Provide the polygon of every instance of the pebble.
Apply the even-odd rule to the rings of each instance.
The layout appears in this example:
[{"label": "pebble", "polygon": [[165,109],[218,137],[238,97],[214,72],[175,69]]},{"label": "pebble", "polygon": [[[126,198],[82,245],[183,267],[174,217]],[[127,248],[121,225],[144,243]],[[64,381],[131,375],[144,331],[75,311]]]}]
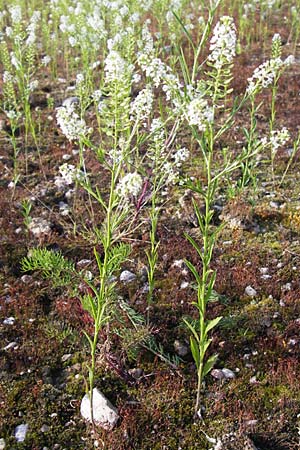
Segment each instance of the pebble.
[{"label": "pebble", "polygon": [[225,368],[223,368],[222,371],[226,379],[234,379],[235,377],[235,375],[233,371],[229,369]]},{"label": "pebble", "polygon": [[189,282],[185,281],[183,281],[180,286],[180,289],[185,289],[189,286]]},{"label": "pebble", "polygon": [[12,348],[14,348],[18,347],[18,344],[15,342],[11,342],[2,349],[5,351],[6,351]]},{"label": "pebble", "polygon": [[189,352],[189,348],[181,342],[179,340],[175,340],[173,345],[174,347],[175,352],[181,357],[185,357]]},{"label": "pebble", "polygon": [[59,211],[62,216],[67,216],[70,212],[70,208],[68,204],[64,202],[60,201],[62,202],[59,202]]},{"label": "pebble", "polygon": [[82,267],[87,265],[91,263],[92,261],[89,259],[83,259],[79,261],[78,260],[77,265],[78,267]]},{"label": "pebble", "polygon": [[[112,430],[116,425],[119,418],[118,411],[102,393],[95,387],[93,390],[93,416],[95,424],[99,426],[108,431]],[[81,404],[80,410],[82,417],[91,422],[90,398],[87,393],[83,398]]]},{"label": "pebble", "polygon": [[2,438],[0,438],[0,450],[4,450],[6,445],[5,442],[6,441]]},{"label": "pebble", "polygon": [[222,370],[220,369],[213,369],[211,372],[211,374],[215,379],[222,380],[226,377],[225,376]]},{"label": "pebble", "polygon": [[171,267],[175,267],[182,268],[185,266],[184,260],[182,259],[178,260],[175,260],[171,266]]},{"label": "pebble", "polygon": [[72,96],[67,98],[62,102],[62,106],[64,107],[68,107],[67,108],[71,106],[72,105],[79,105],[80,102],[79,97],[75,96]]},{"label": "pebble", "polygon": [[15,429],[15,437],[17,441],[18,442],[22,442],[25,440],[28,429],[28,424],[20,424],[22,425],[18,425]]},{"label": "pebble", "polygon": [[128,372],[133,378],[137,380],[141,378],[143,374],[143,370],[140,368],[131,368],[133,369],[129,369]]},{"label": "pebble", "polygon": [[45,433],[49,431],[50,429],[50,427],[46,424],[42,425],[42,426],[40,430],[42,433]]},{"label": "pebble", "polygon": [[255,297],[257,295],[257,291],[252,287],[249,284],[245,289],[245,294],[251,297]]},{"label": "pebble", "polygon": [[233,379],[236,377],[233,371],[229,369],[225,368],[221,369],[214,369],[211,371],[211,375],[215,378],[219,380],[228,379]]},{"label": "pebble", "polygon": [[61,361],[63,362],[66,362],[72,355],[73,354],[65,354],[61,357]]},{"label": "pebble", "polygon": [[244,423],[246,426],[251,427],[256,425],[258,421],[259,420],[251,419],[250,420],[246,420]]},{"label": "pebble", "polygon": [[124,270],[120,275],[120,281],[125,283],[129,283],[135,280],[136,279],[136,275],[128,270]]},{"label": "pebble", "polygon": [[142,287],[141,289],[141,293],[143,294],[148,293],[150,289],[149,284],[147,281]]},{"label": "pebble", "polygon": [[44,234],[48,234],[51,230],[51,224],[46,220],[42,218],[32,218],[28,228],[32,233],[34,235],[38,237]]},{"label": "pebble", "polygon": [[27,284],[31,282],[32,280],[32,276],[28,275],[24,274],[26,275],[24,275],[21,277],[21,281],[25,284]]},{"label": "pebble", "polygon": [[13,325],[15,323],[15,319],[14,317],[11,317],[4,319],[3,322],[4,325]]}]

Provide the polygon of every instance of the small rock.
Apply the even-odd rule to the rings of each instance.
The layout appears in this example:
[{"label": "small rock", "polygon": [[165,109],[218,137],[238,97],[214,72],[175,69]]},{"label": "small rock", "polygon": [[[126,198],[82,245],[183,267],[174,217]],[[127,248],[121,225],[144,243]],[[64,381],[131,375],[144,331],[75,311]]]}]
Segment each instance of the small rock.
[{"label": "small rock", "polygon": [[128,270],[124,270],[120,275],[120,281],[125,283],[129,283],[135,280],[136,279],[136,275]]},{"label": "small rock", "polygon": [[6,441],[2,438],[0,438],[0,450],[4,450],[6,445],[5,442]]},{"label": "small rock", "polygon": [[61,357],[61,361],[63,362],[66,362],[72,355],[73,354],[65,354]]},{"label": "small rock", "polygon": [[79,261],[78,260],[77,265],[79,267],[83,267],[90,264],[92,261],[89,259],[83,259]]},{"label": "small rock", "polygon": [[3,323],[5,325],[13,325],[15,322],[15,318],[13,317],[9,317],[5,319],[4,318]]},{"label": "small rock", "polygon": [[132,368],[134,369],[129,369],[128,372],[133,378],[137,380],[141,378],[143,374],[143,370],[140,368]]},{"label": "small rock", "polygon": [[226,379],[234,379],[235,377],[235,375],[233,371],[229,369],[225,368],[223,368],[222,371]]},{"label": "small rock", "polygon": [[289,281],[288,283],[287,283],[281,287],[281,290],[284,291],[291,291],[292,285]]},{"label": "small rock", "polygon": [[72,157],[72,155],[68,154],[64,154],[62,157],[63,160],[66,161],[70,160]]},{"label": "small rock", "polygon": [[189,282],[185,281],[183,281],[180,286],[180,289],[185,289],[189,286]]},{"label": "small rock", "polygon": [[6,351],[12,348],[13,349],[19,346],[18,345],[16,342],[10,342],[10,343],[6,345],[3,349],[5,351]]},{"label": "small rock", "polygon": [[173,346],[174,344],[174,349],[177,354],[181,357],[185,357],[189,352],[189,348],[181,342],[179,340],[175,340]]},{"label": "small rock", "polygon": [[[95,424],[109,431],[114,428],[119,418],[118,411],[100,391],[96,387],[93,390],[93,416]],[[80,411],[82,416],[87,420],[91,422],[90,398],[88,393],[82,399]]]},{"label": "small rock", "polygon": [[256,377],[257,376],[252,376],[249,381],[249,383],[254,385],[259,384],[259,382]]},{"label": "small rock", "polygon": [[235,375],[233,371],[229,369],[225,368],[221,369],[214,369],[211,371],[211,375],[215,378],[219,380],[230,379],[234,379],[235,377]]},{"label": "small rock", "polygon": [[42,425],[42,426],[40,430],[42,433],[45,433],[49,431],[50,429],[50,427],[46,424]]},{"label": "small rock", "polygon": [[141,293],[144,294],[149,292],[150,288],[149,283],[147,282],[142,286],[141,291]]},{"label": "small rock", "polygon": [[216,379],[221,380],[225,379],[225,376],[222,370],[220,369],[214,369],[211,371],[211,375]]},{"label": "small rock", "polygon": [[76,96],[72,96],[67,98],[62,102],[62,106],[67,108],[71,106],[72,105],[79,105],[80,101],[78,97]]},{"label": "small rock", "polygon": [[255,297],[257,295],[257,291],[249,285],[245,288],[245,294],[251,297]]},{"label": "small rock", "polygon": [[51,225],[48,221],[42,218],[32,218],[30,223],[28,227],[32,234],[38,237],[45,234],[45,235],[50,233],[51,229],[50,227]]},{"label": "small rock", "polygon": [[32,276],[28,275],[24,274],[26,275],[24,275],[21,277],[21,281],[25,284],[27,284],[31,282],[32,280]]},{"label": "small rock", "polygon": [[18,442],[22,442],[25,440],[28,428],[28,424],[20,424],[22,425],[18,425],[15,429],[15,437],[17,441]]},{"label": "small rock", "polygon": [[178,260],[175,260],[171,266],[172,267],[177,267],[182,269],[185,265],[184,260],[182,259]]}]

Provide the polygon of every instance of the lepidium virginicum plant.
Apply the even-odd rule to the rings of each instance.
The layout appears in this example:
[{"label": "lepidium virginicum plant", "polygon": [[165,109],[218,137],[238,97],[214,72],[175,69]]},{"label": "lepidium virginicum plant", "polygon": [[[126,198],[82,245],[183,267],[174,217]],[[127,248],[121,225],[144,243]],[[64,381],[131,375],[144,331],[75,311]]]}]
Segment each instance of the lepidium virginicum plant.
[{"label": "lepidium virginicum plant", "polygon": [[[90,314],[93,320],[94,332],[90,335],[85,333],[90,346],[91,360],[89,367],[89,392],[91,403],[91,417],[93,421],[93,392],[95,372],[95,359],[99,333],[104,324],[108,322],[113,310],[115,298],[115,283],[112,279],[130,253],[130,245],[123,242],[120,239],[129,233],[128,225],[129,217],[134,215],[135,211],[128,199],[137,194],[141,188],[142,180],[138,174],[132,173],[122,174],[129,157],[127,130],[130,126],[129,113],[129,99],[124,98],[124,93],[130,89],[131,75],[131,69],[126,62],[117,54],[109,54],[105,62],[105,87],[108,93],[110,106],[108,115],[105,110],[104,131],[108,138],[107,142],[112,148],[97,147],[92,144],[88,128],[83,118],[77,113],[72,105],[61,107],[57,112],[58,122],[63,133],[69,141],[80,142],[85,145],[87,151],[95,150],[97,156],[103,167],[103,171],[109,175],[108,193],[107,187],[103,186],[103,191],[92,185],[86,172],[78,178],[78,170],[70,166],[61,171],[61,177],[57,178],[56,183],[64,176],[66,184],[71,184],[69,178],[73,175],[92,197],[96,199],[101,210],[103,218],[101,226],[94,230],[100,243],[101,251],[94,248],[94,254],[98,270],[97,276],[90,279],[85,276],[84,281],[91,291],[80,297],[83,306]],[[44,275],[54,276],[59,269],[62,274],[69,270],[69,263],[62,257],[57,259],[53,252],[43,252],[33,250],[31,257],[23,260],[23,268],[27,270],[41,269]],[[78,282],[82,277],[74,271],[72,265],[72,277]],[[82,151],[79,159],[85,159]],[[122,109],[127,105],[127,110]]]},{"label": "lepidium virginicum plant", "polygon": [[[222,317],[217,317],[211,320],[207,319],[207,306],[212,298],[217,273],[212,269],[211,264],[215,243],[223,225],[216,227],[213,223],[214,212],[212,207],[221,181],[240,166],[245,161],[263,148],[264,142],[258,142],[254,148],[249,148],[236,157],[230,157],[227,149],[223,166],[216,163],[216,144],[221,136],[233,125],[233,119],[237,112],[245,103],[248,97],[247,92],[239,102],[230,99],[233,61],[236,53],[236,29],[232,18],[224,15],[215,26],[210,43],[210,53],[206,61],[206,72],[202,79],[197,80],[200,71],[189,73],[184,59],[181,65],[185,70],[184,78],[190,82],[185,88],[185,100],[182,105],[182,112],[191,129],[193,137],[202,155],[203,182],[199,179],[188,180],[186,186],[200,197],[204,203],[202,211],[198,202],[193,201],[194,208],[197,218],[202,242],[198,243],[192,236],[186,233],[186,237],[196,251],[201,261],[202,267],[200,272],[188,259],[186,263],[196,280],[197,292],[197,298],[194,304],[197,310],[198,316],[195,322],[184,320],[191,333],[190,340],[191,351],[197,368],[197,392],[195,406],[195,416],[201,417],[201,393],[205,376],[209,373],[216,361],[217,355],[206,356],[212,340],[210,334],[220,321]],[[194,60],[193,67],[202,68]],[[194,56],[198,57],[200,53],[196,51]]]},{"label": "lepidium virginicum plant", "polygon": [[16,162],[18,155],[15,139],[15,130],[23,118],[25,130],[25,152],[26,173],[27,171],[27,152],[28,138],[30,133],[39,152],[39,146],[37,133],[31,109],[30,98],[33,91],[37,89],[38,83],[36,76],[37,69],[48,64],[49,60],[45,56],[38,65],[37,54],[37,34],[41,17],[40,11],[34,11],[27,26],[25,26],[21,8],[19,5],[9,7],[9,12],[10,26],[5,27],[5,33],[1,36],[0,47],[0,57],[4,68],[3,81],[4,89],[3,87],[2,107],[10,123],[12,131],[12,142],[14,150],[14,181],[16,181],[18,171]]},{"label": "lepidium virginicum plant", "polygon": [[288,67],[293,63],[294,59],[292,55],[283,60],[281,57],[282,51],[282,44],[280,34],[275,34],[272,39],[271,58],[255,69],[252,76],[248,80],[247,94],[249,95],[251,106],[250,114],[251,120],[250,132],[246,132],[248,147],[252,147],[255,143],[257,139],[256,122],[255,115],[261,104],[256,105],[257,100],[257,96],[263,89],[270,88],[271,92],[270,117],[269,124],[269,136],[265,142],[266,146],[270,149],[270,158],[273,184],[275,180],[274,165],[275,158],[279,147],[283,146],[290,138],[289,132],[285,126],[280,130],[275,129],[276,121],[276,100],[279,80],[284,71]]}]

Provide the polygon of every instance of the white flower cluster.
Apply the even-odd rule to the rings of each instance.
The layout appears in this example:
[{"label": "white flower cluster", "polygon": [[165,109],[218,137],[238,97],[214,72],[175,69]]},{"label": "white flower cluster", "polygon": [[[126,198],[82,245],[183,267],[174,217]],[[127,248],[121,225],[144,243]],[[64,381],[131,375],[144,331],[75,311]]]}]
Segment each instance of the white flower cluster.
[{"label": "white flower cluster", "polygon": [[128,71],[129,68],[127,63],[126,62],[120,55],[116,50],[111,50],[108,54],[105,60],[104,70],[105,72],[105,78],[106,82],[117,82],[123,79],[124,78],[124,74]]},{"label": "white flower cluster", "polygon": [[51,61],[51,57],[48,55],[46,55],[42,58],[41,63],[43,66],[47,66]]},{"label": "white flower cluster", "polygon": [[93,130],[88,129],[84,120],[80,118],[79,114],[75,110],[76,106],[72,103],[67,104],[67,105],[57,108],[57,115],[56,113],[57,122],[61,129],[63,134],[66,136],[69,141],[74,141],[78,140],[82,137],[85,136]]},{"label": "white flower cluster", "polygon": [[205,131],[207,127],[208,123],[213,122],[213,109],[209,105],[206,99],[205,100],[201,94],[196,94],[193,99],[189,102],[187,104],[184,111],[187,122],[192,126],[193,125],[198,127],[199,131]]},{"label": "white flower cluster", "polygon": [[281,146],[285,145],[288,140],[290,139],[290,135],[289,130],[285,127],[284,127],[280,130],[272,130],[270,138],[270,146],[271,144],[272,153],[275,153]]},{"label": "white flower cluster", "polygon": [[72,185],[75,181],[76,179],[80,179],[82,175],[82,174],[74,165],[65,163],[59,167],[59,175],[55,177],[54,184],[60,189],[64,188],[64,187]]},{"label": "white flower cluster", "polygon": [[131,117],[132,115],[131,120],[135,120],[133,119],[136,118],[140,120],[144,120],[150,116],[152,111],[154,98],[153,93],[151,87],[147,86],[146,88],[139,92],[139,93],[135,99],[131,104],[130,109]]},{"label": "white flower cluster", "polygon": [[190,154],[190,152],[184,147],[179,149],[174,153],[174,155],[173,156],[176,167],[181,167],[182,163],[188,159]]},{"label": "white flower cluster", "polygon": [[17,5],[10,7],[9,10],[11,16],[11,20],[13,24],[16,24],[21,22],[22,18],[22,11],[20,6],[18,5]]},{"label": "white flower cluster", "polygon": [[271,85],[278,76],[283,69],[288,66],[294,63],[295,58],[291,55],[284,60],[279,57],[270,59],[263,63],[258,67],[254,71],[252,77],[248,78],[248,82],[247,93],[251,95],[258,93],[262,89],[267,87]]},{"label": "white flower cluster", "polygon": [[39,84],[38,80],[33,80],[29,82],[28,88],[29,92],[32,92],[37,89]]},{"label": "white flower cluster", "polygon": [[34,11],[29,24],[26,30],[28,34],[28,36],[26,40],[26,45],[30,45],[29,46],[34,44],[36,40],[36,29],[40,20],[41,16],[41,12],[39,11]]},{"label": "white flower cluster", "polygon": [[236,54],[236,28],[232,17],[228,16],[223,16],[216,25],[214,29],[213,36],[210,42],[210,50],[211,52],[208,59],[217,69],[220,69],[224,64],[228,64],[232,62],[234,57]]},{"label": "white flower cluster", "polygon": [[15,80],[12,74],[8,71],[4,71],[2,79],[3,79],[3,83],[13,83]]},{"label": "white flower cluster", "polygon": [[136,172],[132,173],[129,173],[122,178],[119,182],[118,187],[117,185],[117,190],[120,196],[124,198],[137,197],[137,196],[140,192],[142,188],[143,182],[142,177]]}]

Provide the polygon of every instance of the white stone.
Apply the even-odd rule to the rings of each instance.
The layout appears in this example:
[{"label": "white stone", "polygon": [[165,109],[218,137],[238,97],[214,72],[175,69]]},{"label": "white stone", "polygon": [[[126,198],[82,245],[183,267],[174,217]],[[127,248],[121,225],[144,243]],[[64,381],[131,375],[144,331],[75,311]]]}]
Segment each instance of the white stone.
[{"label": "white stone", "polygon": [[120,275],[120,281],[126,283],[128,283],[134,281],[136,279],[136,275],[133,273],[127,270],[124,270]]},{"label": "white stone", "polygon": [[10,342],[10,343],[6,345],[3,349],[5,351],[6,351],[12,348],[17,348],[18,346],[19,345],[15,342]]},{"label": "white stone", "polygon": [[251,297],[255,297],[257,295],[257,291],[249,285],[245,288],[245,294]]},{"label": "white stone", "polygon": [[173,346],[174,344],[174,349],[177,354],[181,357],[185,357],[189,352],[189,348],[181,342],[179,340],[175,340]]},{"label": "white stone", "polygon": [[13,325],[15,321],[15,318],[13,317],[9,317],[5,319],[4,318],[3,323],[5,325]]},{"label": "white stone", "polygon": [[5,442],[6,441],[2,438],[0,438],[0,450],[4,450],[6,445]]},{"label": "white stone", "polygon": [[[94,423],[108,431],[113,429],[117,422],[119,418],[118,411],[102,393],[95,387],[93,390],[93,415]],[[90,397],[88,393],[82,399],[80,411],[82,416],[87,420],[91,422],[91,416]]]},{"label": "white stone", "polygon": [[215,379],[222,380],[226,377],[225,376],[222,370],[220,369],[213,369],[211,372],[211,374]]},{"label": "white stone", "polygon": [[28,429],[28,424],[20,424],[22,425],[18,425],[15,429],[15,437],[17,441],[18,442],[22,442],[25,440],[27,431]]},{"label": "white stone", "polygon": [[235,375],[233,371],[229,369],[225,368],[223,368],[222,371],[226,379],[234,379],[235,377]]}]

